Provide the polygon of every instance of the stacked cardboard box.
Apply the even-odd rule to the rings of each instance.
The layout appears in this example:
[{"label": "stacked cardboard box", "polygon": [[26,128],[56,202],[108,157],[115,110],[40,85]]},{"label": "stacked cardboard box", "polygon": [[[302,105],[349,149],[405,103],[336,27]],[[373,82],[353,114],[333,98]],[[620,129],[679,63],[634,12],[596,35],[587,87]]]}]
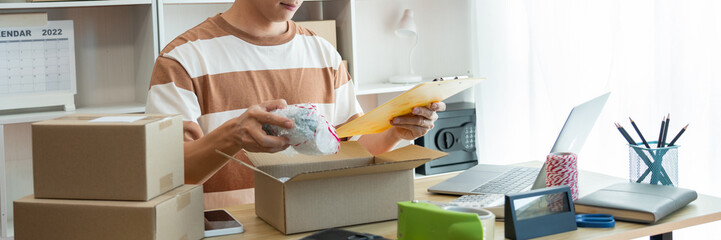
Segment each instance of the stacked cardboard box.
[{"label": "stacked cardboard box", "polygon": [[182,122],[181,116],[124,114],[120,115],[74,115],[32,124],[34,190],[36,194],[14,201],[16,239],[201,239],[204,231],[202,185],[184,185]]}]

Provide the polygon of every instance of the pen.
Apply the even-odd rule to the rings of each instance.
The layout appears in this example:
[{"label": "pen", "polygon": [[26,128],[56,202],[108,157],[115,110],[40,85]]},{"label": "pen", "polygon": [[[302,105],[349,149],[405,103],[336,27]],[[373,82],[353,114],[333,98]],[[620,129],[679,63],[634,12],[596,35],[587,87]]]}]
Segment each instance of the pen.
[{"label": "pen", "polygon": [[665,125],[665,118],[662,118],[662,122],[661,126],[658,140],[657,144],[657,148],[660,148],[661,146],[661,144],[663,140],[663,132]]},{"label": "pen", "polygon": [[672,140],[669,144],[668,146],[671,147],[669,146],[674,146],[675,143],[678,139],[685,131],[689,124],[688,124],[683,128],[679,131],[679,132]]},{"label": "pen", "polygon": [[641,139],[646,148],[650,148],[649,144],[647,142],[639,129],[633,120],[629,117],[629,119],[633,127]]}]

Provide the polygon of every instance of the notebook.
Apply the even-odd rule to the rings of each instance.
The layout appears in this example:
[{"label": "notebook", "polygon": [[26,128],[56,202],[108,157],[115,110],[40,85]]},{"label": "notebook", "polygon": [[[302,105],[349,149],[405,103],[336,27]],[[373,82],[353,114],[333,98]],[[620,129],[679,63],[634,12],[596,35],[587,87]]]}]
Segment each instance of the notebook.
[{"label": "notebook", "polygon": [[[545,180],[546,174],[544,168],[537,168],[519,167],[503,165],[479,164],[455,176],[428,188],[428,192],[457,195],[479,195],[496,196],[496,201],[502,201],[502,195],[545,187]],[[571,152],[578,153],[581,149],[609,96],[610,92],[606,93],[574,107],[571,111],[550,152]],[[493,203],[488,203],[488,206],[493,206]]]},{"label": "notebook", "polygon": [[631,182],[620,183],[605,187],[575,201],[575,211],[578,213],[598,213],[611,214],[618,220],[645,223],[654,223],[668,215],[685,206],[697,198],[697,193],[693,190],[675,187]]}]

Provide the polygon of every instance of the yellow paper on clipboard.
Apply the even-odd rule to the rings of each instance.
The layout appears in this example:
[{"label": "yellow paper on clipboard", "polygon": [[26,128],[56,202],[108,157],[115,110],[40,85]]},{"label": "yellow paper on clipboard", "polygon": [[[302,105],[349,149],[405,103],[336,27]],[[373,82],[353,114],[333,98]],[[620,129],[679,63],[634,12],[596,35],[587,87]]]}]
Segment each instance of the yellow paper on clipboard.
[{"label": "yellow paper on clipboard", "polygon": [[370,111],[362,116],[351,121],[337,129],[337,134],[340,138],[382,132],[392,127],[389,121],[395,117],[405,115],[410,113],[414,107],[427,106],[431,103],[441,101],[481,82],[485,78],[467,78],[462,79],[428,82],[419,84],[413,88],[392,99],[384,104]]}]

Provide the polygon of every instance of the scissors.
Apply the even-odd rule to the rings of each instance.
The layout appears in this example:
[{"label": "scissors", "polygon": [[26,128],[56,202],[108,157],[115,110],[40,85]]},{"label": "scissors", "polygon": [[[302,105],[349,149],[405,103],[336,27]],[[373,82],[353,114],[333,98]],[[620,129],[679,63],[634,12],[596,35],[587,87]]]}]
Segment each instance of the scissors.
[{"label": "scissors", "polygon": [[615,220],[613,216],[609,214],[576,214],[576,222],[578,227],[604,228],[613,228],[615,225]]}]

